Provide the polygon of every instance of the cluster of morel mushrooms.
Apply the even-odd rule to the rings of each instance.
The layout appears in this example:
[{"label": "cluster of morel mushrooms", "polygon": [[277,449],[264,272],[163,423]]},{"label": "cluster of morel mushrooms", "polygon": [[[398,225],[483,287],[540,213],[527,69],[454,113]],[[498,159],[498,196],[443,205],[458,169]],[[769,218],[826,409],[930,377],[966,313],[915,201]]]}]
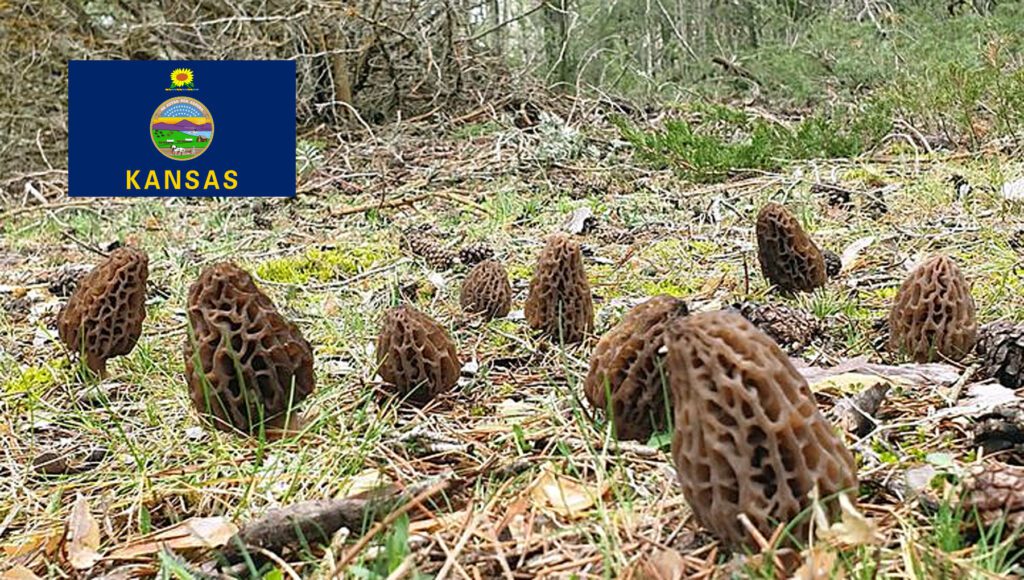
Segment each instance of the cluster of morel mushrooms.
[{"label": "cluster of morel mushrooms", "polygon": [[[852,454],[819,410],[806,382],[774,340],[734,309],[691,314],[682,299],[660,294],[635,307],[596,344],[584,388],[589,403],[606,414],[617,438],[642,440],[673,425],[672,453],[682,490],[699,523],[732,548],[755,548],[750,526],[765,537],[809,507],[814,497],[831,498],[857,487],[856,466]],[[248,273],[231,263],[219,263],[204,270],[188,292],[189,332],[183,344],[186,376],[195,409],[221,430],[253,434],[269,426],[281,426],[284,417],[314,390],[313,351],[298,327],[284,318]],[[140,250],[123,246],[82,279],[59,316],[59,337],[90,369],[103,376],[108,358],[129,353],[139,338],[143,324],[148,258]],[[889,316],[890,346],[919,362],[961,358],[974,348],[977,332],[974,301],[959,269],[949,257],[936,255],[910,273],[896,297]],[[456,346],[443,326],[409,304],[385,312],[376,345],[377,373],[408,401],[421,404],[455,387],[461,367]],[[528,324],[557,343],[579,343],[594,331],[594,307],[579,245],[563,234],[549,236],[538,260],[524,308]],[[838,269],[836,257],[822,252],[783,206],[770,202],[757,215],[758,256],[763,275],[782,292],[813,291]],[[464,279],[459,302],[464,311],[492,318],[509,314],[513,295],[504,266],[485,254]],[[1007,355],[997,344],[984,349],[989,358]],[[796,538],[807,530],[798,526],[791,530]],[[999,373],[1000,362],[986,362]]]}]

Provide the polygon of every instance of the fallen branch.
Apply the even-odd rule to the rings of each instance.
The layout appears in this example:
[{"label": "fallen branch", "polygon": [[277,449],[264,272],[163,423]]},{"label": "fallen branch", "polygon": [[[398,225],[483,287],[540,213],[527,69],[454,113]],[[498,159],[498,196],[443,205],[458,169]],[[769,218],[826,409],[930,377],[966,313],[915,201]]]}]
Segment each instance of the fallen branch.
[{"label": "fallen branch", "polygon": [[345,570],[348,563],[358,555],[377,534],[411,509],[421,504],[421,502],[435,494],[449,487],[451,480],[441,480],[420,493],[400,508],[390,513],[381,521],[377,523],[351,548],[346,552],[339,562],[335,574],[331,577],[336,577]]},{"label": "fallen branch", "polygon": [[437,493],[451,486],[453,479],[443,479],[434,483],[410,499],[413,489],[397,490],[392,486],[373,492],[364,497],[357,497],[328,500],[311,500],[269,511],[261,517],[243,526],[218,554],[225,564],[233,564],[243,561],[245,555],[264,550],[279,554],[283,550],[309,544],[329,544],[335,532],[342,528],[361,530],[367,523],[387,514],[369,533],[348,552],[339,566],[343,566],[354,557],[379,530],[388,525],[401,515]]},{"label": "fallen branch", "polygon": [[368,211],[413,204],[431,197],[431,193],[426,193],[405,197],[406,196],[388,201],[377,201],[357,206],[346,208],[331,212],[334,217],[360,213]]},{"label": "fallen branch", "polygon": [[728,73],[747,80],[758,86],[758,87],[763,86],[760,80],[749,71],[743,67],[720,56],[715,56],[710,60],[714,63],[720,66]]}]

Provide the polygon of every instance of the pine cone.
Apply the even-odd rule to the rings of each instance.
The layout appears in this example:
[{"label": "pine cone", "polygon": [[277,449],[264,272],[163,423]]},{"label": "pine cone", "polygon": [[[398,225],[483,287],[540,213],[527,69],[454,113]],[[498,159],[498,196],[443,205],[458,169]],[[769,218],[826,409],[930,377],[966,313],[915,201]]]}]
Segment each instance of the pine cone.
[{"label": "pine cone", "polygon": [[[970,514],[977,510],[978,517],[983,525],[989,526],[1001,519],[1005,518],[1007,532],[1014,532],[1024,526],[1024,468],[993,462],[972,467],[964,479],[964,491],[962,508],[964,512]],[[968,524],[974,523],[974,518],[968,518]]]},{"label": "pine cone", "polygon": [[826,274],[828,278],[835,278],[840,272],[842,268],[842,263],[839,255],[829,250],[822,250],[823,257],[825,262],[826,270]]},{"label": "pine cone", "polygon": [[431,235],[429,230],[420,227],[403,232],[403,239],[405,244],[413,254],[424,259],[431,267],[441,270],[449,269],[454,265],[456,258],[455,254],[436,241]]},{"label": "pine cone", "polygon": [[801,310],[782,305],[769,304],[763,305],[750,302],[735,305],[742,316],[748,320],[764,332],[789,353],[799,352],[809,345],[821,332],[821,326],[818,320],[809,314]]},{"label": "pine cone", "polygon": [[458,255],[459,260],[464,264],[468,266],[472,266],[494,257],[495,252],[489,245],[483,242],[478,242],[464,246],[459,250]]},{"label": "pine cone", "polygon": [[981,330],[977,346],[978,353],[982,358],[983,365],[980,371],[987,377],[994,377],[1006,388],[1017,389],[1024,385],[1024,326],[1005,321],[1000,321],[987,325]]}]

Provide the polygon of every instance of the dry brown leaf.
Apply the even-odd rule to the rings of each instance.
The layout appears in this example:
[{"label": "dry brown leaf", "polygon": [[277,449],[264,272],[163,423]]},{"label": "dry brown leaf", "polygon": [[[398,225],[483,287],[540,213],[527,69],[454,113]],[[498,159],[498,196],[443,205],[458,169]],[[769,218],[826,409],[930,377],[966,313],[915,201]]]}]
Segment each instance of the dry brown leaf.
[{"label": "dry brown leaf", "polygon": [[85,570],[90,568],[103,557],[99,554],[100,537],[100,530],[98,524],[89,511],[89,506],[85,497],[79,494],[76,499],[68,520],[66,541],[67,559],[71,566],[77,570]]},{"label": "dry brown leaf", "polygon": [[531,489],[531,495],[535,503],[543,508],[548,508],[565,517],[578,518],[583,516],[607,490],[607,486],[600,488],[585,485],[564,475],[555,473],[549,469],[545,469]]},{"label": "dry brown leaf", "polygon": [[16,543],[11,543],[0,546],[0,555],[10,559],[28,555],[41,549],[44,559],[52,559],[60,547],[61,542],[64,536],[64,532],[63,527],[58,527],[27,537]]},{"label": "dry brown leaf", "polygon": [[637,580],[682,580],[686,578],[686,563],[682,555],[674,550],[659,550],[637,563],[633,570],[632,579]]},{"label": "dry brown leaf", "polygon": [[202,548],[210,549],[224,546],[238,531],[238,527],[225,517],[207,517],[205,518],[191,518],[178,524],[143,537],[123,545],[112,551],[109,556],[112,559],[129,559],[141,556],[154,554],[166,547],[173,550],[182,550]]},{"label": "dry brown leaf", "polygon": [[893,384],[893,382],[884,377],[865,373],[850,372],[837,375],[825,377],[810,383],[811,392],[826,392],[844,395],[853,395],[879,384]]},{"label": "dry brown leaf", "polygon": [[790,580],[842,580],[845,576],[844,572],[841,568],[833,574],[837,557],[835,553],[830,551],[816,550],[812,549],[804,562],[795,572],[790,578]]},{"label": "dry brown leaf", "polygon": [[817,530],[817,535],[821,540],[833,541],[840,545],[851,546],[874,544],[879,543],[881,539],[875,523],[864,516],[856,507],[846,493],[841,493],[838,498],[841,512],[841,521],[830,524],[820,502],[816,501],[814,505],[814,513]]},{"label": "dry brown leaf", "polygon": [[20,565],[16,565],[13,567],[0,573],[0,580],[40,580],[38,576],[29,569]]},{"label": "dry brown leaf", "polygon": [[369,468],[353,476],[341,485],[338,494],[334,497],[341,498],[354,496],[380,487],[389,483],[390,479],[387,475],[375,468]]}]

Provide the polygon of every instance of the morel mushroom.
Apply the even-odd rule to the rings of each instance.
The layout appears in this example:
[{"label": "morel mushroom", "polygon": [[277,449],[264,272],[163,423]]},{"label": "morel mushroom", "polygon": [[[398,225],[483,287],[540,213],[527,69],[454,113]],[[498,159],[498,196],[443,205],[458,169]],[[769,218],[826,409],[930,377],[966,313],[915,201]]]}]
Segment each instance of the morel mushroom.
[{"label": "morel mushroom", "polygon": [[808,292],[825,285],[827,276],[825,260],[821,251],[802,228],[794,216],[782,204],[770,203],[763,207],[758,215],[756,227],[759,261],[763,275],[783,292]]},{"label": "morel mushroom", "polygon": [[910,273],[900,288],[888,318],[890,330],[890,350],[902,351],[918,363],[931,362],[943,357],[953,360],[960,360],[974,348],[977,332],[975,305],[968,286],[956,264],[948,256],[938,255],[927,260]]},{"label": "morel mushroom", "polygon": [[511,309],[511,287],[507,273],[500,263],[494,260],[488,259],[477,264],[468,274],[461,287],[460,298],[460,305],[464,311],[472,313],[481,313],[488,319],[505,317]]},{"label": "morel mushroom", "polygon": [[[686,498],[698,521],[731,547],[752,547],[751,535],[737,517],[743,513],[764,537],[770,537],[778,524],[787,524],[811,504],[810,494],[816,486],[822,499],[857,485],[854,458],[819,411],[808,386],[787,357],[771,339],[736,312],[722,311],[692,315],[674,322],[669,331],[667,366],[673,397],[675,427],[672,449],[679,479]],[[806,540],[807,520],[795,523],[795,538]]]},{"label": "morel mushroom", "polygon": [[664,358],[665,330],[672,321],[689,313],[684,301],[668,295],[659,295],[633,308],[622,321],[601,338],[590,361],[589,372],[584,385],[585,396],[594,407],[609,412],[618,438],[624,440],[647,441],[654,432],[664,431],[667,427],[670,410],[667,377],[664,371]]},{"label": "morel mushroom", "polygon": [[269,298],[257,287],[249,274],[234,264],[225,262],[206,268],[190,288],[187,307],[190,329],[184,345],[185,370],[191,397],[196,409],[218,429],[253,434],[267,428],[279,429],[287,426],[289,417],[294,416],[295,407],[314,391],[313,351],[297,326],[284,318]]},{"label": "morel mushroom", "polygon": [[146,314],[145,303],[148,274],[148,256],[143,252],[128,245],[115,250],[102,262],[83,277],[58,315],[58,335],[68,350],[83,355],[87,367],[102,377],[106,375],[106,361],[113,357],[128,354],[138,341]]},{"label": "morel mushroom", "polygon": [[451,390],[457,382],[460,370],[460,364],[455,346],[448,334],[440,325],[427,315],[408,305],[403,305],[386,312],[376,344],[376,357],[380,376],[387,382],[397,387],[399,393],[415,403],[426,403],[438,395]]},{"label": "morel mushroom", "polygon": [[580,342],[594,328],[594,315],[591,291],[582,262],[582,255],[579,245],[563,233],[550,236],[538,260],[536,270],[530,284],[528,297],[525,306],[525,317],[531,327],[566,343]]}]

